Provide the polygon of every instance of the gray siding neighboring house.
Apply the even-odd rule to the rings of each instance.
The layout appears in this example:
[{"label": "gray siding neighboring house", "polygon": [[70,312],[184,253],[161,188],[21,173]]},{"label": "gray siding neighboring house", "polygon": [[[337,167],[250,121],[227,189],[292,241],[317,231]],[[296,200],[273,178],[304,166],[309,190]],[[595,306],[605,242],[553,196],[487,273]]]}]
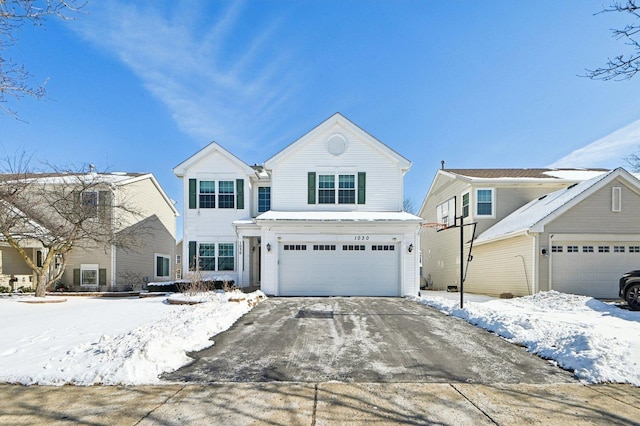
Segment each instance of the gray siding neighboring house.
[{"label": "gray siding neighboring house", "polygon": [[[554,290],[605,298],[617,298],[617,281],[620,275],[630,269],[636,269],[640,263],[640,221],[637,216],[640,200],[640,187],[637,178],[623,169],[610,171],[589,170],[526,169],[521,172],[529,176],[518,176],[518,171],[501,169],[484,171],[439,171],[421,209],[421,215],[428,222],[436,222],[438,206],[454,195],[458,200],[466,190],[471,194],[470,212],[465,222],[479,222],[465,285],[465,291],[494,295],[505,293],[525,295],[541,291]],[[460,262],[458,229],[438,232],[427,227],[422,233],[423,261],[423,275],[433,288],[444,289],[450,285],[459,285]],[[478,217],[476,204],[473,198],[478,188],[492,189],[494,208],[492,217]],[[465,229],[465,261],[471,238],[470,229]],[[462,214],[462,205],[456,204],[456,215]]]},{"label": "gray siding neighboring house", "polygon": [[[67,256],[67,265],[60,282],[65,288],[77,291],[100,291],[128,289],[134,287],[141,288],[148,281],[166,281],[174,279],[175,240],[176,230],[175,219],[178,214],[173,202],[166,194],[152,174],[108,173],[93,174],[105,185],[100,188],[96,201],[99,205],[111,210],[111,214],[120,214],[120,229],[115,229],[116,233],[139,229],[135,244],[125,249],[112,247],[108,248],[86,245],[73,249]],[[5,245],[0,248],[2,256],[0,279],[10,275],[31,277],[31,271],[24,262],[13,249]],[[125,204],[137,214],[118,212],[111,208],[112,201],[121,204]],[[36,259],[42,247],[32,247],[34,259]]]}]

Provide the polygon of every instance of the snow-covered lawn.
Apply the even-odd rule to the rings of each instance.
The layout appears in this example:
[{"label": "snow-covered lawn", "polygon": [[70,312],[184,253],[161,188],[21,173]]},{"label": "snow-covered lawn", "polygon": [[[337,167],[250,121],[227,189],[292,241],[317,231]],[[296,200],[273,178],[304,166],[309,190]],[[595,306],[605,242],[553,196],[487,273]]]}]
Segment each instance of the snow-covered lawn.
[{"label": "snow-covered lawn", "polygon": [[[58,385],[67,384],[87,385],[98,384],[158,384],[161,373],[174,370],[191,361],[186,352],[201,350],[213,344],[210,338],[230,327],[236,320],[249,311],[256,298],[264,296],[260,291],[246,295],[231,293],[208,293],[199,297],[206,302],[196,305],[168,305],[166,297],[116,299],[102,298],[68,297],[65,303],[31,304],[19,302],[26,298],[13,296],[0,298],[0,382]],[[640,387],[640,312],[632,312],[586,297],[549,292],[522,298],[504,300],[465,294],[464,310],[458,308],[459,294],[427,291],[418,301],[496,333],[540,356],[555,361],[565,369],[574,370],[577,377],[589,383],[610,382],[627,382]],[[229,301],[230,297],[245,298],[239,301]]]},{"label": "snow-covered lawn", "polygon": [[640,386],[640,312],[633,312],[588,297],[565,294],[553,291],[539,293],[533,296],[511,299],[495,299],[465,293],[464,309],[459,308],[459,293],[453,293],[425,291],[417,301],[434,307],[447,314],[457,317],[502,336],[509,341],[526,347],[528,351],[555,362],[564,369],[573,371],[576,377],[588,383],[619,382]]},{"label": "snow-covered lawn", "polygon": [[[212,293],[199,296],[207,302],[194,305],[175,305],[167,303],[167,297],[134,298],[120,299],[109,298],[67,297],[65,303],[28,304],[23,302],[31,298],[16,296],[0,298],[0,382],[55,385],[70,384],[84,385],[103,384],[128,384],[135,385],[159,383],[159,374],[177,369],[191,360],[185,352],[201,350],[214,344],[209,338],[227,329],[239,318],[250,310],[257,298],[264,296],[260,291],[246,295],[239,293]],[[46,299],[56,299],[54,295]]]}]

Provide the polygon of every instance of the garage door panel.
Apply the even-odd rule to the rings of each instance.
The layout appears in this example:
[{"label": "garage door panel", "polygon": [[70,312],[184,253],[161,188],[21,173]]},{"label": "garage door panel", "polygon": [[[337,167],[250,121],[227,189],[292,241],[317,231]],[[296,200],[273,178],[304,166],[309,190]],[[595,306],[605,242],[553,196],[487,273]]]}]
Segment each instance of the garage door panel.
[{"label": "garage door panel", "polygon": [[568,242],[556,245],[552,250],[552,288],[558,291],[601,298],[618,298],[618,280],[623,273],[640,268],[640,243],[636,242],[582,241],[580,242]]},{"label": "garage door panel", "polygon": [[399,253],[397,245],[348,245],[337,243],[305,243],[306,249],[302,249],[301,244],[287,244],[281,244],[279,268],[279,294],[285,296],[303,296],[307,295],[330,296],[334,295],[355,296],[400,296]]}]

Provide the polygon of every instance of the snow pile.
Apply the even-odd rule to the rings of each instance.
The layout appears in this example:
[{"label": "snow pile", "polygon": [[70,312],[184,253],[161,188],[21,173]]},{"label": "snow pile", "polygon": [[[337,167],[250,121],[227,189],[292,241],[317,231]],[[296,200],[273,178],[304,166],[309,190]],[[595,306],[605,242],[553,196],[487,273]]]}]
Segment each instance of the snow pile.
[{"label": "snow pile", "polygon": [[3,338],[0,344],[0,382],[49,385],[74,384],[78,385],[119,384],[137,385],[158,383],[162,373],[174,370],[190,362],[187,352],[201,350],[214,344],[209,338],[227,329],[239,318],[251,309],[259,298],[264,297],[262,291],[246,295],[239,293],[212,293],[199,297],[200,304],[192,305],[170,305],[165,298],[127,299],[111,300],[107,298],[94,299],[69,297],[67,302],[33,305],[19,302],[20,298],[0,299],[0,321]]},{"label": "snow pile", "polygon": [[493,299],[474,302],[473,296],[465,298],[464,309],[459,308],[459,295],[436,292],[417,299],[421,303],[434,307],[447,314],[464,319],[470,323],[495,333],[514,343],[524,346],[529,351],[543,358],[555,361],[560,367],[574,372],[576,377],[588,383],[630,383],[640,387],[640,312],[631,312],[589,297],[579,296],[550,291],[526,297],[504,300]]}]

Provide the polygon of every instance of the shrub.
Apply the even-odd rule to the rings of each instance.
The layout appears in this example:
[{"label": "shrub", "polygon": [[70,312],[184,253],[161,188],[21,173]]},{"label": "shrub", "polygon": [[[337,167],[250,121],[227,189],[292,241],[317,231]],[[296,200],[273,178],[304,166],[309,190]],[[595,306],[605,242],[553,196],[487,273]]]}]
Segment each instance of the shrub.
[{"label": "shrub", "polygon": [[9,287],[4,286],[0,286],[0,293],[10,293],[11,291]]}]

